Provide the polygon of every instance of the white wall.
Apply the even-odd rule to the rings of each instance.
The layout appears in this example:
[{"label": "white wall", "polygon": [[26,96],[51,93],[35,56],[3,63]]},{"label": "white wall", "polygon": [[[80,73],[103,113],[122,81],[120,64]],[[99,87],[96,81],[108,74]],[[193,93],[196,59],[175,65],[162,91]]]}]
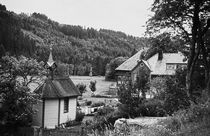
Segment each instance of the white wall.
[{"label": "white wall", "polygon": [[51,100],[45,100],[45,105],[44,120],[44,127],[51,128],[55,128],[56,125],[58,125],[58,107],[59,101],[58,99],[55,99]]},{"label": "white wall", "polygon": [[76,116],[76,109],[77,103],[76,102],[76,98],[69,98],[69,111],[66,113],[64,113],[64,99],[61,99],[60,106],[60,124],[64,123],[69,120],[74,120]]}]

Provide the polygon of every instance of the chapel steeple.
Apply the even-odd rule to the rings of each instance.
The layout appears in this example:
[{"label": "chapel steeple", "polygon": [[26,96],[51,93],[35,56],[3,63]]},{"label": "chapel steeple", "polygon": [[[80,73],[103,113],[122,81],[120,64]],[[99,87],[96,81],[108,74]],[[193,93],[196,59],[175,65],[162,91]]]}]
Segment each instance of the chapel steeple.
[{"label": "chapel steeple", "polygon": [[52,50],[52,44],[50,47],[50,52],[49,57],[47,63],[49,71],[49,78],[50,76],[52,80],[54,77],[54,70],[56,69],[56,65],[54,59],[53,61]]}]

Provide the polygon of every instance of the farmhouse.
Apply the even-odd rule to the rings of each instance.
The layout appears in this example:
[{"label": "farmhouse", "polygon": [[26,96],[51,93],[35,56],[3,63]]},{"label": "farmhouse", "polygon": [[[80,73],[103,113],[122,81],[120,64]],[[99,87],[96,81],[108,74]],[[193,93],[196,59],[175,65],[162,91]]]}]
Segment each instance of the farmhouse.
[{"label": "farmhouse", "polygon": [[143,51],[144,50],[141,50],[138,52],[133,56],[116,68],[117,81],[118,85],[124,78],[130,78],[133,84],[135,82],[137,77],[139,76],[139,72],[143,69],[147,72],[149,72],[150,78],[150,79],[155,77],[158,76],[163,76],[174,75],[177,68],[181,67],[185,67],[187,64],[187,62],[184,55],[181,53],[163,53],[161,52],[157,53],[148,59],[146,60],[140,59],[140,56]]},{"label": "farmhouse", "polygon": [[42,100],[36,105],[33,107],[38,110],[37,111],[34,115],[33,121],[33,125],[35,126],[39,126],[45,128],[54,128],[65,122],[70,120],[74,120],[76,116],[77,101],[77,97],[82,94],[80,94],[80,93],[72,81],[69,77],[68,74],[60,75],[56,75],[55,73],[57,69],[60,66],[56,66],[56,65],[52,58],[52,53],[50,53],[49,59],[47,63],[48,65],[49,72],[47,73],[49,74],[47,78],[42,85],[41,85],[35,90],[36,92],[41,94],[41,96]]}]

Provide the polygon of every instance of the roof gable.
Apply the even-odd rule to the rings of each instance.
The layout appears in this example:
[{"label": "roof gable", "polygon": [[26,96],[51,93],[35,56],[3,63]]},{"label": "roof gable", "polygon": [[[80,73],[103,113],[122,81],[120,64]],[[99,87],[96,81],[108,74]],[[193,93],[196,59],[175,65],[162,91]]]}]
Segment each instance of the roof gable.
[{"label": "roof gable", "polygon": [[46,79],[44,83],[35,90],[35,92],[38,92],[42,94],[42,98],[57,98],[72,97],[76,97],[80,95],[81,95],[79,91],[72,81],[69,77],[57,77],[53,79]]},{"label": "roof gable", "polygon": [[123,63],[114,70],[118,71],[132,71],[137,65],[140,58],[141,53],[144,51],[143,49],[139,51],[138,52]]}]

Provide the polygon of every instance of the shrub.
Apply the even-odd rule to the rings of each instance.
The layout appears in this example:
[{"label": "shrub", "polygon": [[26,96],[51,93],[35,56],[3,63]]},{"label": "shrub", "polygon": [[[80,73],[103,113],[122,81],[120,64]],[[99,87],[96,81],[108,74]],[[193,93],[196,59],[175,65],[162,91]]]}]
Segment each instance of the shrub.
[{"label": "shrub", "polygon": [[87,91],[86,89],[86,85],[82,83],[77,84],[76,86],[79,90],[81,94],[81,95]]},{"label": "shrub", "polygon": [[166,99],[165,98],[166,84],[166,79],[163,77],[156,77],[152,79],[150,83],[150,87],[151,87],[150,93],[151,93],[153,94],[155,98],[162,100]]},{"label": "shrub", "polygon": [[139,106],[138,112],[139,112],[141,116],[146,116],[157,117],[161,117],[166,115],[166,111],[164,110],[164,106],[163,101],[156,99],[152,99],[145,101],[141,104]]},{"label": "shrub", "polygon": [[94,93],[96,90],[96,81],[90,81],[90,85],[89,86],[90,90]]},{"label": "shrub", "polygon": [[90,106],[92,103],[92,101],[87,101],[85,102],[87,106]]},{"label": "shrub", "polygon": [[206,120],[206,116],[208,119],[210,116],[210,104],[208,103],[204,103],[206,104],[192,104],[188,109],[180,110],[174,113],[174,117],[178,118],[182,124],[188,123],[190,122],[194,122]]},{"label": "shrub", "polygon": [[167,87],[165,95],[164,107],[167,113],[168,114],[170,115],[174,113],[174,112],[179,110],[182,109],[188,108],[190,105],[190,101],[188,97],[186,92],[186,88],[185,88],[178,83],[180,82],[177,82],[177,78],[172,77],[168,77],[166,81],[166,85]]},{"label": "shrub", "polygon": [[97,112],[95,117],[102,116],[104,116],[108,114],[109,113],[113,112],[114,110],[114,108],[107,106],[104,107],[98,110],[98,112]]},{"label": "shrub", "polygon": [[64,123],[65,127],[69,127],[74,126],[81,124],[81,123],[75,120],[68,120],[68,121]]},{"label": "shrub", "polygon": [[122,112],[118,110],[115,110],[114,108],[106,106],[106,107],[103,108],[98,110],[97,114],[94,117],[93,121],[86,121],[85,124],[86,126],[85,127],[92,130],[96,130],[103,131],[107,129],[108,128],[114,129],[113,128],[113,126],[115,122],[118,118],[127,118],[128,116]]},{"label": "shrub", "polygon": [[81,112],[78,112],[77,110],[76,117],[75,121],[80,122],[84,119],[85,114]]},{"label": "shrub", "polygon": [[139,115],[136,109],[138,109],[139,104],[141,104],[143,99],[143,98],[140,97],[139,94],[140,93],[137,87],[133,85],[131,81],[130,80],[126,81],[123,85],[122,83],[119,87],[118,85],[118,90],[119,102],[123,103],[122,104],[121,106],[120,104],[120,110],[126,112],[130,117],[134,117]]},{"label": "shrub", "polygon": [[92,102],[91,107],[95,107],[104,106],[106,104],[103,102],[96,102],[98,103],[93,103]]}]

